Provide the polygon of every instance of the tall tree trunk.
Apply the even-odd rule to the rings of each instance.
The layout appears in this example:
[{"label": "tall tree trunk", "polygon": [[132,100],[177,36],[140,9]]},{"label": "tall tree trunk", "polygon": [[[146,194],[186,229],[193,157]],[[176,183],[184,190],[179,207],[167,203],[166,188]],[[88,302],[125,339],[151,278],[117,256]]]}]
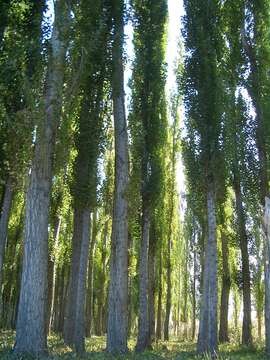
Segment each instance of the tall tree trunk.
[{"label": "tall tree trunk", "polygon": [[45,98],[45,118],[38,123],[37,138],[34,157],[31,170],[30,181],[26,199],[26,205],[24,249],[22,278],[16,332],[15,352],[27,352],[35,355],[47,352],[46,316],[47,310],[48,240],[48,219],[52,174],[52,164],[57,126],[61,113],[65,58],[68,40],[67,31],[69,24],[69,1],[59,0],[55,3],[55,20],[51,43],[51,54],[49,60]]},{"label": "tall tree trunk", "polygon": [[[194,228],[194,232],[193,251],[193,274],[192,293],[192,340],[195,340],[196,330],[196,308],[197,304],[196,297],[196,286],[197,266],[197,252],[196,245],[195,240],[196,242],[196,235],[195,230]],[[193,225],[195,229],[195,223],[193,220]]]},{"label": "tall tree trunk", "polygon": [[188,249],[188,242],[186,242],[185,247],[185,257],[184,261],[183,278],[183,311],[182,320],[184,324],[184,328],[183,335],[185,341],[187,340],[188,334],[187,328],[188,322],[188,307],[187,309],[188,303]]},{"label": "tall tree trunk", "polygon": [[123,65],[124,18],[124,1],[122,0],[113,3],[113,12],[114,24],[112,58],[113,63],[112,88],[114,123],[115,151],[115,179],[114,202],[112,230],[110,269],[110,278],[108,308],[107,343],[107,351],[114,353],[123,353],[127,351],[128,315],[128,212],[128,204],[126,196],[129,175],[128,150],[128,140],[125,110],[124,78]]},{"label": "tall tree trunk", "polygon": [[149,278],[149,304],[148,302],[149,310],[148,308],[149,316],[149,344],[150,346],[155,337],[155,305],[156,283],[156,237],[154,223],[152,223],[150,231],[149,242],[149,252],[148,256],[149,260],[148,264]]},{"label": "tall tree trunk", "polygon": [[2,305],[1,307],[2,291],[2,278],[3,266],[5,249],[7,236],[8,226],[8,224],[10,213],[12,203],[13,193],[11,177],[10,179],[9,177],[5,185],[4,195],[2,209],[1,208],[0,227],[0,320],[1,318],[1,313]]},{"label": "tall tree trunk", "polygon": [[220,343],[229,342],[228,325],[229,298],[231,283],[230,275],[229,262],[229,256],[228,239],[226,235],[223,231],[221,234],[222,248],[222,290],[221,297],[220,314],[220,318],[219,339]]},{"label": "tall tree trunk", "polygon": [[[54,311],[55,298],[56,286],[56,273],[57,269],[56,264],[56,259],[49,259],[48,270],[48,282],[49,280],[48,289],[49,287],[48,296],[48,320],[47,329],[48,333],[50,333],[52,326]],[[53,248],[57,248],[59,240],[60,229],[61,225],[61,216],[57,216],[54,231],[53,240],[54,238],[53,244]],[[51,266],[51,270],[50,272],[50,268]],[[50,287],[50,283],[51,281],[51,285]]]},{"label": "tall tree trunk", "polygon": [[162,309],[162,252],[160,248],[159,255],[159,268],[158,291],[158,298],[157,315],[156,334],[156,338],[157,340],[161,340],[161,333]]},{"label": "tall tree trunk", "polygon": [[[168,237],[167,252],[168,250],[167,256],[167,260],[166,279],[167,286],[166,297],[166,309],[165,313],[164,330],[164,340],[167,341],[169,340],[169,327],[171,308],[171,231]],[[173,217],[169,218],[172,219],[172,218]]]},{"label": "tall tree trunk", "polygon": [[264,219],[265,241],[265,281],[265,317],[266,339],[266,349],[267,353],[270,353],[270,295],[270,269],[269,271],[270,265],[270,260],[269,262],[270,256],[270,200],[267,196],[265,199],[265,210]]},{"label": "tall tree trunk", "polygon": [[207,205],[208,227],[208,239],[205,254],[203,278],[203,291],[201,301],[199,334],[197,347],[198,353],[204,353],[206,352],[215,353],[218,347],[217,336],[217,250],[216,227],[215,201],[214,188],[213,182],[209,180],[207,192]]},{"label": "tall tree trunk", "polygon": [[148,293],[148,282],[149,278],[148,269],[148,256],[149,242],[150,220],[150,211],[143,206],[142,223],[142,232],[140,249],[139,262],[139,307],[138,330],[138,334],[137,338],[136,351],[142,351],[146,349],[149,345],[149,330]]},{"label": "tall tree trunk", "polygon": [[248,239],[246,229],[246,223],[244,210],[243,205],[241,187],[239,175],[236,170],[234,173],[234,188],[236,199],[236,208],[238,225],[239,229],[240,245],[242,260],[242,270],[243,292],[243,314],[242,337],[242,344],[248,346],[252,344],[252,335],[251,312],[251,287],[250,270],[248,248]]},{"label": "tall tree trunk", "polygon": [[[267,100],[263,99],[264,95],[262,88],[261,80],[259,75],[260,73],[261,59],[259,54],[254,47],[251,46],[246,40],[245,34],[242,35],[242,44],[250,63],[251,69],[250,86],[248,88],[249,93],[256,111],[256,140],[258,152],[259,164],[260,197],[261,206],[266,207],[265,199],[269,194],[269,185],[268,164],[269,156],[267,150],[267,135],[270,133],[267,131],[268,121],[268,116],[263,111],[262,102]],[[270,246],[266,235],[264,246],[264,262],[265,284],[265,336],[266,352],[270,355],[270,265]],[[261,31],[257,23],[258,19],[255,14],[254,21],[254,42],[261,38]],[[261,17],[262,13],[258,12],[257,16]]]},{"label": "tall tree trunk", "polygon": [[88,258],[89,250],[90,228],[90,209],[84,209],[82,216],[82,236],[80,254],[80,258],[78,278],[77,288],[77,292],[75,308],[75,324],[74,343],[77,354],[83,354],[85,351],[85,306],[86,284],[86,279]]},{"label": "tall tree trunk", "polygon": [[97,232],[97,214],[94,210],[93,217],[92,234],[91,238],[89,254],[88,269],[87,290],[86,311],[86,336],[91,336],[92,332],[93,314],[93,288],[94,266],[93,268],[94,251],[96,242]]}]

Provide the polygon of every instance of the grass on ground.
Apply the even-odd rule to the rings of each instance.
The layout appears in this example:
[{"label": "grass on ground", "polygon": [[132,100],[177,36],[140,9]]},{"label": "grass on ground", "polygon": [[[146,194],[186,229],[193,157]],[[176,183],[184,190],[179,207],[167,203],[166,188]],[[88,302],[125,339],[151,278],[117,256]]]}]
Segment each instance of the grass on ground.
[{"label": "grass on ground", "polygon": [[[166,359],[179,360],[206,360],[211,359],[207,356],[201,357],[197,357],[195,349],[195,345],[191,343],[175,341],[161,342],[153,346],[153,350],[138,354],[133,351],[136,342],[132,339],[129,343],[130,352],[126,355],[116,357],[108,354],[104,351],[105,347],[105,337],[93,337],[86,340],[86,346],[87,352],[83,359],[90,360],[162,360]],[[217,360],[261,360],[270,359],[264,352],[261,345],[257,345],[254,349],[243,348],[236,345],[227,344],[220,346],[220,350]],[[60,360],[66,360],[79,359],[79,357],[69,348],[65,346],[62,339],[57,334],[49,337],[48,341],[49,351],[49,356],[45,359]],[[30,357],[16,356],[12,353],[12,349],[14,342],[14,332],[5,331],[0,334],[0,359],[13,360],[34,359]]]}]

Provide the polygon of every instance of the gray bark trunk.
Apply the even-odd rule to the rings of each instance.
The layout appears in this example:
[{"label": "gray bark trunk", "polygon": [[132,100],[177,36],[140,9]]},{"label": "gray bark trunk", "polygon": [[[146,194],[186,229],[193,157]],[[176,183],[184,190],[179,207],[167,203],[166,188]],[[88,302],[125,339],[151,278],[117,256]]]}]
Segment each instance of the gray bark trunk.
[{"label": "gray bark trunk", "polygon": [[67,307],[64,325],[64,340],[66,344],[72,347],[75,347],[76,352],[82,354],[85,350],[84,344],[85,332],[85,312],[86,280],[87,267],[89,250],[90,226],[90,212],[89,208],[83,209],[74,208],[74,229],[72,245],[72,262],[69,283]]},{"label": "gray bark trunk", "polygon": [[162,253],[160,248],[159,257],[159,270],[158,289],[158,297],[157,316],[156,335],[156,339],[159,340],[161,340],[161,324],[162,318],[161,320],[162,314]]},{"label": "gray bark trunk", "polygon": [[74,210],[73,231],[72,244],[72,248],[71,267],[69,277],[67,296],[67,300],[65,312],[64,325],[64,341],[66,345],[73,346],[74,342],[75,322],[75,318],[77,290],[78,278],[80,262],[80,256],[82,236],[83,222],[83,211],[76,207]]},{"label": "gray bark trunk", "polygon": [[167,284],[166,299],[166,308],[164,326],[164,340],[167,341],[169,340],[169,327],[171,308],[171,232],[168,237],[167,252],[168,250],[167,257],[167,263],[166,280]]},{"label": "gray bark trunk", "polygon": [[207,193],[207,205],[208,227],[208,239],[206,247],[205,255],[203,279],[203,291],[201,301],[199,334],[197,347],[198,353],[209,353],[214,354],[217,350],[218,346],[217,339],[217,250],[216,227],[215,198],[213,188],[213,184],[209,182]]},{"label": "gray bark trunk", "polygon": [[92,235],[91,238],[89,254],[88,270],[87,289],[87,293],[86,314],[86,336],[90,336],[92,334],[93,314],[93,283],[94,271],[93,262],[95,245],[96,241],[97,231],[97,227],[96,220],[97,217],[96,210],[93,215]]},{"label": "gray bark trunk", "polygon": [[79,269],[78,277],[77,292],[76,306],[75,313],[75,326],[74,343],[77,354],[83,354],[85,351],[85,309],[86,287],[86,279],[88,259],[89,250],[90,228],[90,210],[86,208],[83,212],[82,233],[81,249]]},{"label": "gray bark trunk", "polygon": [[67,33],[63,34],[68,27],[69,10],[67,1],[60,0],[55,3],[55,22],[51,42],[52,49],[49,61],[45,97],[45,118],[39,122],[37,132],[37,139],[26,200],[26,208],[24,238],[24,249],[22,278],[16,332],[15,353],[26,352],[34,355],[47,353],[47,345],[46,323],[47,315],[47,284],[48,262],[48,219],[52,174],[52,164],[56,131],[61,113],[65,58],[68,40]]},{"label": "gray bark trunk", "polygon": [[[0,297],[2,293],[2,276],[3,268],[4,256],[6,244],[7,234],[8,228],[8,224],[10,213],[12,202],[13,194],[12,183],[10,178],[9,178],[6,183],[4,192],[4,196],[1,214],[0,223]],[[0,303],[0,320],[1,318],[1,308],[2,308]]]},{"label": "gray bark trunk", "polygon": [[248,346],[252,344],[252,339],[251,308],[251,285],[249,260],[248,247],[248,239],[246,230],[246,226],[245,215],[242,200],[242,195],[239,176],[235,171],[234,178],[234,187],[236,198],[236,207],[238,226],[239,229],[240,245],[242,261],[242,270],[243,292],[243,313],[242,336],[242,344]]},{"label": "gray bark trunk", "polygon": [[222,290],[221,297],[220,314],[220,318],[219,339],[220,343],[224,343],[229,341],[228,326],[229,299],[231,283],[230,275],[229,262],[229,255],[228,240],[226,235],[222,232],[221,236],[222,246]]},{"label": "gray bark trunk", "polygon": [[136,351],[144,351],[149,345],[149,323],[148,300],[148,282],[149,278],[148,269],[148,257],[149,241],[150,219],[149,209],[144,208],[142,216],[142,233],[140,250],[139,261],[139,307],[138,330],[138,334],[136,347]]},{"label": "gray bark trunk", "polygon": [[128,141],[125,111],[124,77],[123,68],[123,49],[124,31],[123,14],[124,5],[122,0],[118,4],[114,3],[113,7],[114,27],[113,52],[112,56],[113,66],[112,82],[114,123],[115,151],[115,179],[114,202],[112,230],[110,269],[110,278],[108,308],[107,343],[107,351],[113,353],[125,353],[127,349],[128,315],[128,212],[128,203],[126,198],[126,194],[128,183],[128,171],[129,167],[128,160]]},{"label": "gray bark trunk", "polygon": [[[54,312],[56,285],[56,273],[57,269],[56,264],[56,259],[48,259],[51,263],[52,269],[51,278],[52,276],[51,283],[51,292],[49,292],[48,305],[48,333],[50,333],[52,327]],[[57,218],[54,231],[54,247],[57,248],[59,240],[60,229],[61,225],[61,217],[57,215]]]},{"label": "gray bark trunk", "polygon": [[269,262],[270,256],[270,199],[266,197],[265,200],[265,209],[264,220],[265,242],[265,318],[266,340],[266,349],[267,353],[270,353],[270,310],[269,312],[270,306],[270,296],[266,296],[270,294],[270,260]]},{"label": "gray bark trunk", "polygon": [[149,345],[151,345],[155,337],[155,309],[156,309],[155,305],[156,283],[156,237],[154,225],[151,226],[149,241],[149,265],[148,263],[149,269],[149,302],[148,307],[149,305],[148,313],[149,311]]}]

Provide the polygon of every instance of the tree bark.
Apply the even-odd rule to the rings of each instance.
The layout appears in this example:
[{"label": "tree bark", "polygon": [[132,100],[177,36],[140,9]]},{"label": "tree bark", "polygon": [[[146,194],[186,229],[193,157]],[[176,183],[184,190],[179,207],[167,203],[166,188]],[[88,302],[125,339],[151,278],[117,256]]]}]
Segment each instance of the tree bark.
[{"label": "tree bark", "polygon": [[265,257],[265,318],[266,340],[266,349],[267,353],[270,353],[270,311],[268,311],[270,308],[270,272],[269,267],[270,269],[270,260],[269,262],[270,256],[270,200],[267,196],[265,199],[264,227],[265,235],[265,252],[266,250]]},{"label": "tree bark", "polygon": [[151,345],[155,337],[155,305],[156,283],[156,236],[155,232],[154,223],[152,223],[150,231],[149,242],[149,252],[148,256],[149,258],[148,262],[149,272],[149,305],[148,303],[149,309],[148,308],[149,315],[149,345]]},{"label": "tree bark", "polygon": [[96,242],[97,232],[97,217],[96,210],[93,215],[92,235],[91,238],[89,254],[88,269],[87,290],[86,314],[86,336],[91,336],[92,332],[93,314],[93,285],[94,269],[93,265],[94,251]]},{"label": "tree bark", "polygon": [[110,269],[110,278],[108,308],[107,343],[107,351],[113,353],[123,353],[127,352],[128,314],[128,203],[126,197],[129,176],[128,149],[128,140],[125,110],[124,78],[123,65],[124,18],[124,2],[122,0],[117,3],[113,1],[113,11],[114,24],[112,58],[113,63],[112,86],[114,125],[115,149],[115,179],[114,202],[112,230]]},{"label": "tree bark", "polygon": [[236,208],[238,224],[240,241],[240,245],[242,260],[242,270],[243,292],[243,313],[242,336],[242,344],[248,346],[252,344],[252,335],[251,312],[251,289],[250,270],[248,248],[248,239],[246,229],[246,224],[245,215],[244,211],[242,198],[241,185],[239,175],[235,170],[234,175],[234,188],[236,199]]},{"label": "tree bark", "polygon": [[215,200],[213,183],[209,180],[207,192],[207,206],[208,228],[208,239],[206,247],[205,255],[203,279],[203,291],[201,301],[199,334],[197,347],[198,353],[208,353],[214,354],[217,350],[218,346],[217,339],[217,250],[216,227]]},{"label": "tree bark", "polygon": [[46,315],[47,311],[47,285],[48,263],[48,219],[52,174],[52,165],[56,133],[62,106],[62,90],[63,86],[65,58],[68,41],[67,32],[69,21],[69,7],[68,1],[60,0],[55,3],[55,20],[51,43],[52,48],[49,61],[45,95],[45,119],[40,121],[37,131],[37,138],[34,157],[31,170],[29,186],[26,199],[26,206],[23,266],[18,314],[16,332],[16,341],[14,350],[18,353],[24,352],[35,355],[47,353]]},{"label": "tree bark", "polygon": [[159,268],[158,291],[158,298],[157,315],[156,334],[156,338],[157,340],[161,340],[161,330],[162,304],[162,253],[160,248],[159,257]]},{"label": "tree bark", "polygon": [[193,274],[192,293],[192,340],[195,340],[196,330],[196,308],[197,304],[196,297],[196,286],[197,266],[197,257],[196,240],[195,225],[195,221],[193,221],[194,230],[193,243]]},{"label": "tree bark", "polygon": [[221,297],[220,314],[219,343],[224,343],[229,341],[228,326],[229,299],[231,283],[230,275],[229,262],[229,256],[228,239],[226,235],[223,231],[221,234],[222,248],[222,290]]},{"label": "tree bark", "polygon": [[168,234],[167,249],[168,253],[167,254],[167,263],[166,280],[167,284],[166,299],[166,309],[165,313],[164,330],[164,340],[167,341],[169,340],[169,327],[171,308],[171,231],[169,235]]},{"label": "tree bark", "polygon": [[89,250],[90,228],[90,209],[84,209],[82,216],[82,236],[80,254],[80,258],[78,278],[77,288],[77,292],[75,308],[75,326],[74,341],[75,349],[78,354],[83,354],[85,351],[85,306],[86,284],[86,279],[88,258]]},{"label": "tree bark", "polygon": [[[6,244],[9,217],[12,204],[13,193],[11,177],[10,179],[9,177],[5,185],[4,196],[1,214],[0,223],[0,297],[2,293],[2,276],[3,268],[4,256]],[[1,311],[2,307],[0,303],[0,320],[1,318]],[[1,299],[0,302],[1,304]]]},{"label": "tree bark", "polygon": [[[48,289],[49,287],[48,296],[48,317],[47,332],[50,333],[52,326],[54,312],[54,308],[56,287],[56,273],[57,269],[56,264],[56,259],[51,259],[50,257],[48,267]],[[54,248],[57,248],[59,240],[60,229],[61,225],[61,217],[57,215],[54,231]],[[51,266],[51,270],[50,272],[50,268]]]},{"label": "tree bark", "polygon": [[142,217],[142,232],[140,249],[139,262],[139,307],[138,330],[138,334],[137,338],[136,351],[144,351],[149,345],[149,321],[148,284],[149,282],[148,265],[149,235],[150,227],[150,217],[149,210],[144,207]]},{"label": "tree bark", "polygon": [[74,210],[73,231],[72,244],[72,248],[71,267],[69,276],[67,304],[66,304],[64,324],[64,340],[66,345],[73,346],[74,344],[75,322],[76,314],[76,303],[77,295],[78,277],[80,266],[80,261],[82,241],[83,221],[83,211],[80,207],[75,207]]}]

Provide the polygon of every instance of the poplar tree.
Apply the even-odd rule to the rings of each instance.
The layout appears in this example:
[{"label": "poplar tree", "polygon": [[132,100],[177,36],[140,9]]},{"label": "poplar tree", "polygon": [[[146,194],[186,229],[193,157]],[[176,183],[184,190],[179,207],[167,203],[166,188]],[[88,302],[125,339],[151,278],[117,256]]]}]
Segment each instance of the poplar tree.
[{"label": "poplar tree", "polygon": [[127,353],[128,318],[128,208],[127,193],[129,176],[128,136],[125,109],[124,76],[124,56],[123,52],[124,38],[124,0],[113,0],[111,11],[113,28],[112,29],[113,42],[112,47],[112,75],[111,79],[113,107],[114,127],[115,155],[115,166],[114,199],[113,210],[111,248],[110,269],[110,278],[108,304],[107,345],[107,351],[113,353]]},{"label": "poplar tree", "polygon": [[35,355],[47,353],[47,334],[46,323],[47,299],[48,242],[48,223],[49,207],[52,178],[52,165],[57,128],[61,114],[66,50],[67,50],[70,12],[70,5],[68,0],[57,0],[55,4],[55,20],[50,45],[47,73],[44,89],[44,104],[42,104],[37,127],[35,148],[26,200],[26,209],[24,233],[24,246],[23,265],[20,296],[16,329],[16,341],[14,350],[18,353],[23,352]]},{"label": "poplar tree", "polygon": [[205,248],[202,295],[200,306],[200,323],[197,349],[199,353],[216,352],[218,347],[217,334],[217,248],[216,221],[216,198],[218,186],[218,173],[220,158],[220,149],[219,138],[221,130],[221,98],[222,90],[218,65],[222,52],[222,43],[220,21],[220,2],[215,0],[207,1],[184,1],[186,13],[184,21],[184,36],[187,53],[185,64],[185,80],[184,99],[186,104],[187,124],[188,131],[194,134],[194,152],[197,153],[205,194],[205,207],[207,212],[208,230],[207,242]]},{"label": "poplar tree", "polygon": [[135,154],[140,181],[141,213],[141,235],[139,259],[139,314],[138,333],[136,351],[142,351],[151,345],[149,314],[149,282],[148,263],[149,237],[152,219],[156,205],[160,195],[163,181],[162,176],[162,150],[166,137],[166,105],[164,88],[165,84],[165,50],[164,46],[165,36],[165,27],[167,16],[167,5],[165,0],[159,0],[154,2],[146,0],[147,1],[133,1],[134,17],[134,35],[135,57],[132,81],[132,114],[130,118],[132,130],[132,139],[134,143]]}]

